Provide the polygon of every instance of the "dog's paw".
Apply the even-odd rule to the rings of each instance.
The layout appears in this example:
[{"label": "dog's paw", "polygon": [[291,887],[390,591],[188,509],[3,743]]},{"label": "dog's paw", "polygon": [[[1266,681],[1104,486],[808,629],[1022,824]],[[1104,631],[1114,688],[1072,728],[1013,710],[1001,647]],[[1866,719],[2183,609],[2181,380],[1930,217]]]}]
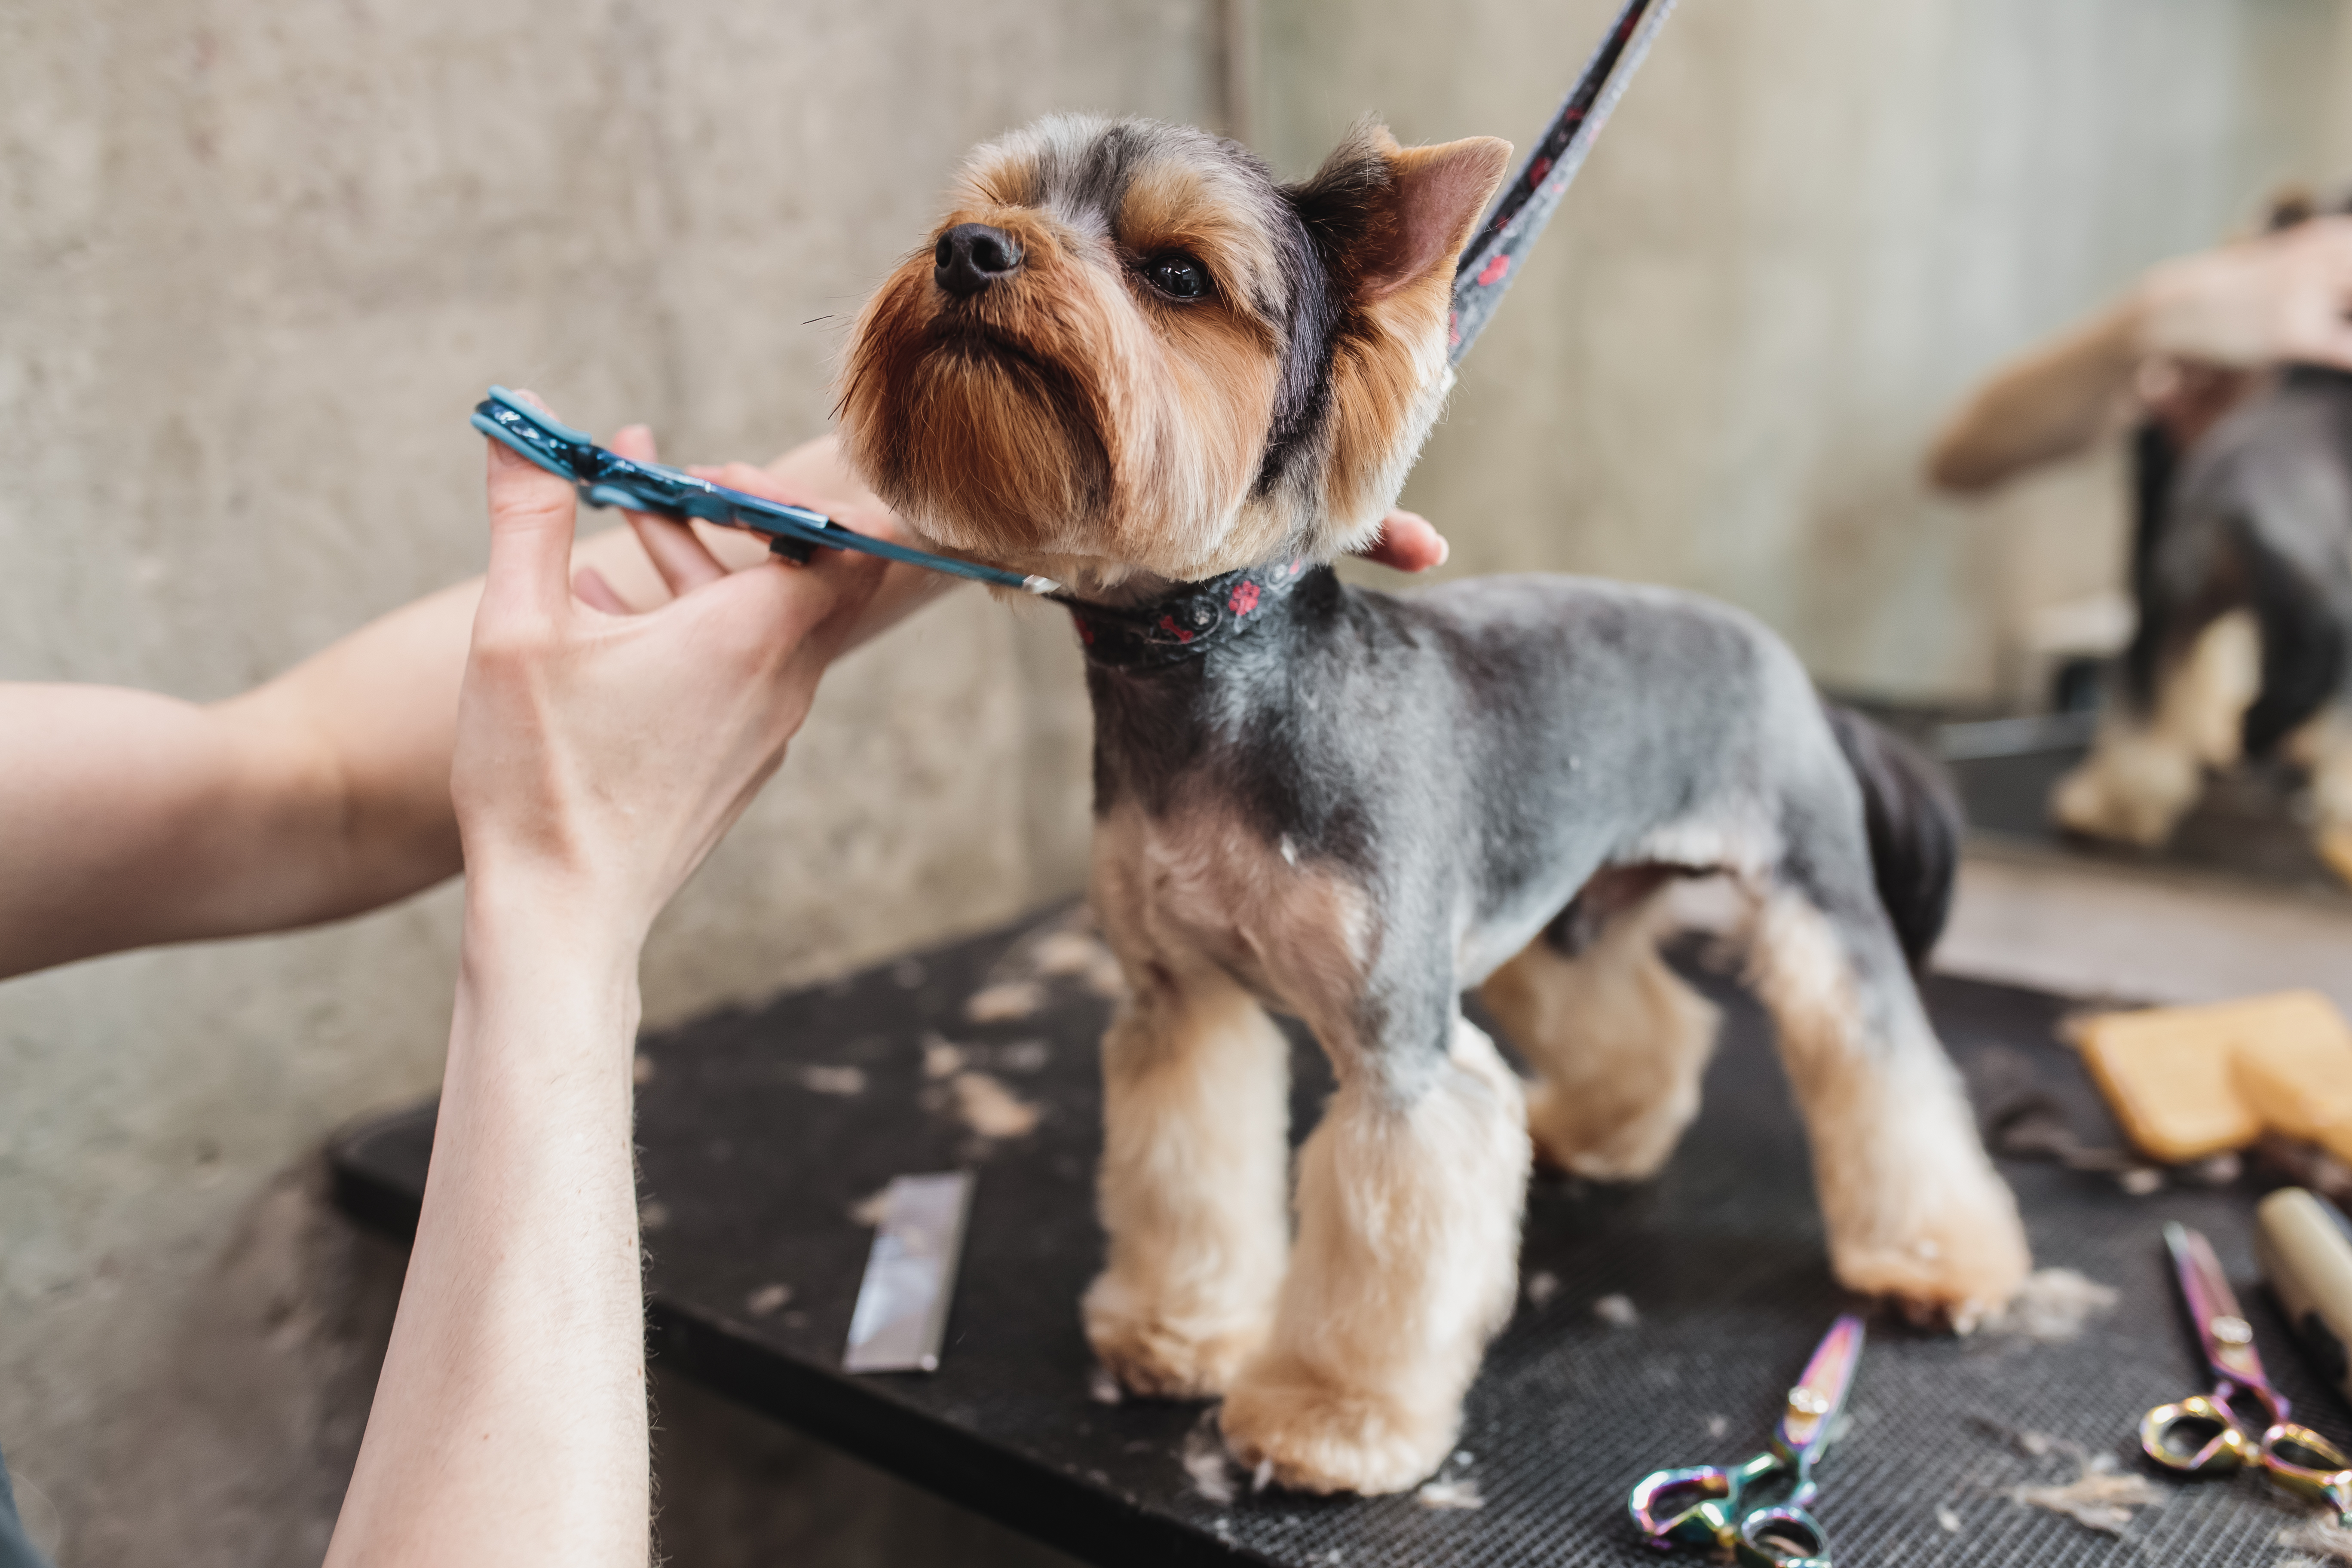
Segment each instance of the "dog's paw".
[{"label": "dog's paw", "polygon": [[2101,751],[2057,781],[2048,802],[2052,821],[2066,831],[2110,842],[2153,847],[2163,844],[2196,798],[2200,780],[2194,760],[2146,743]]},{"label": "dog's paw", "polygon": [[2352,823],[2327,826],[2315,837],[2315,849],[2319,858],[2347,885],[2352,885]]},{"label": "dog's paw", "polygon": [[1677,1096],[1602,1126],[1598,1125],[1587,1104],[1550,1085],[1538,1083],[1527,1091],[1527,1121],[1537,1160],[1547,1167],[1600,1182],[1633,1182],[1653,1177],[1671,1157],[1696,1108],[1696,1096]]},{"label": "dog's paw", "polygon": [[1082,1307],[1086,1331],[1097,1357],[1128,1392],[1138,1396],[1178,1399],[1212,1397],[1223,1394],[1265,1342],[1271,1325],[1271,1309],[1174,1319],[1139,1307],[1128,1293],[1106,1278],[1090,1289]]},{"label": "dog's paw", "polygon": [[1286,1488],[1320,1494],[1349,1492],[1373,1495],[1407,1490],[1433,1474],[1451,1451],[1459,1427],[1459,1405],[1419,1411],[1372,1390],[1338,1386],[1292,1365],[1277,1371],[1251,1373],[1228,1395],[1222,1410],[1222,1428],[1233,1456],[1247,1469],[1265,1468],[1272,1480]]},{"label": "dog's paw", "polygon": [[1903,1242],[1842,1245],[1832,1240],[1833,1270],[1841,1283],[1858,1292],[1893,1299],[1914,1324],[1948,1327],[1963,1335],[2008,1303],[2032,1270],[2031,1252],[2007,1189],[1969,1210],[1948,1209]]}]

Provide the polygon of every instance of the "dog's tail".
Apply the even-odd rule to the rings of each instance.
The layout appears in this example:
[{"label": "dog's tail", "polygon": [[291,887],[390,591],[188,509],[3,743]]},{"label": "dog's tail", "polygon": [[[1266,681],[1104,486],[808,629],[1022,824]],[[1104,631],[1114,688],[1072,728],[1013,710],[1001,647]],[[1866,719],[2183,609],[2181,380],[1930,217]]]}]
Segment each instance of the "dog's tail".
[{"label": "dog's tail", "polygon": [[1868,840],[1878,896],[1913,965],[1922,964],[1945,927],[1952,898],[1964,820],[1956,797],[1937,765],[1912,745],[1849,709],[1824,701],[1824,710],[1844,758],[1860,784],[1864,805]]}]

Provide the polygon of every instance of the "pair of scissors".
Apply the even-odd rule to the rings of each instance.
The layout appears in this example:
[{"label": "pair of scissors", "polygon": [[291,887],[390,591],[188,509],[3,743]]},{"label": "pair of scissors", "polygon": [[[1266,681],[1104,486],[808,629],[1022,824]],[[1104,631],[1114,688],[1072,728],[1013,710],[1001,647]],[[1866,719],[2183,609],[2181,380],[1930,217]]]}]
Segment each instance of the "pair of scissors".
[{"label": "pair of scissors", "polygon": [[1787,1401],[1768,1450],[1728,1470],[1714,1466],[1663,1470],[1648,1476],[1634,1488],[1629,1503],[1633,1521],[1649,1545],[1662,1551],[1728,1551],[1748,1568],[1831,1568],[1826,1535],[1806,1508],[1819,1493],[1811,1469],[1827,1447],[1853,1376],[1865,1337],[1862,1319],[1851,1313],[1840,1316],[1814,1352]]},{"label": "pair of scissors", "polygon": [[474,427],[574,486],[588,505],[642,511],[681,522],[691,519],[761,534],[776,555],[804,564],[815,548],[847,549],[1045,596],[1060,592],[1053,580],[939,555],[858,533],[815,511],[719,486],[673,468],[625,458],[524,403],[503,387],[493,386],[470,417]]},{"label": "pair of scissors", "polygon": [[2162,1231],[2182,1299],[2216,1384],[2214,1391],[2149,1409],[2140,1425],[2140,1445],[2150,1458],[2170,1469],[2189,1475],[2225,1475],[2251,1466],[2260,1466],[2275,1484],[2299,1496],[2332,1506],[2344,1525],[2352,1529],[2352,1458],[2317,1432],[2290,1421],[2290,1402],[2270,1385],[2254,1346],[2252,1332],[2213,1250],[2202,1233],[2170,1222]]}]

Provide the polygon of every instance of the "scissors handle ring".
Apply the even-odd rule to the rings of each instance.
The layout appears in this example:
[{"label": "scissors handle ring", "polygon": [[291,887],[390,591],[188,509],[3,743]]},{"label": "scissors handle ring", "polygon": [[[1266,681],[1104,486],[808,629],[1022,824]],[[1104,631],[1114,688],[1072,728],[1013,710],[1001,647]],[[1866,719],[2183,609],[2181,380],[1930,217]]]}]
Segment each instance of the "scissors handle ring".
[{"label": "scissors handle ring", "polygon": [[2272,1426],[2261,1438],[2260,1458],[2273,1481],[2288,1490],[2311,1500],[2328,1504],[2352,1525],[2352,1459],[2323,1435],[2298,1424],[2282,1423]]},{"label": "scissors handle ring", "polygon": [[1655,1471],[1643,1479],[1633,1489],[1628,1503],[1634,1523],[1648,1545],[1662,1552],[1716,1549],[1730,1530],[1740,1488],[1738,1479],[1720,1467],[1707,1466]]},{"label": "scissors handle ring", "polygon": [[1783,1503],[1750,1512],[1740,1520],[1734,1549],[1735,1560],[1746,1568],[1832,1568],[1825,1532],[1805,1508]]},{"label": "scissors handle ring", "polygon": [[2200,1394],[2149,1409],[2140,1426],[2140,1446],[2148,1458],[2169,1469],[2187,1474],[2229,1474],[2251,1463],[2261,1463],[2263,1457],[2254,1443],[2214,1400]]}]

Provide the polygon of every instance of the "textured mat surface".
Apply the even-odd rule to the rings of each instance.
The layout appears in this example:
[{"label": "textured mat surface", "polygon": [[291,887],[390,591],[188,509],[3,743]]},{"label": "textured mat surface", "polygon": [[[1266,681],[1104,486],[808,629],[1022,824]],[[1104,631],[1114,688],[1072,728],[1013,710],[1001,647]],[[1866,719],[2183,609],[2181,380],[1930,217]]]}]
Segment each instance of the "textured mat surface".
[{"label": "textured mat surface", "polygon": [[[1627,1489],[1654,1467],[1738,1460],[1763,1446],[1783,1392],[1844,1300],[1828,1274],[1800,1128],[1759,1016],[1733,1001],[1701,1117],[1660,1179],[1622,1189],[1538,1177],[1529,1206],[1519,1309],[1476,1382],[1450,1479],[1475,1482],[1477,1509],[1433,1510],[1413,1496],[1368,1500],[1252,1494],[1247,1478],[1201,1458],[1201,1405],[1097,1402],[1074,1303],[1100,1257],[1089,1192],[1100,1104],[1092,1052],[1109,1005],[1079,975],[1037,979],[1034,1012],[974,1025],[967,1003],[991,983],[1024,980],[1047,921],[694,1024],[645,1041],[639,1100],[656,1354],[735,1397],[1081,1557],[1108,1564],[1582,1565],[1654,1563],[1624,1521]],[[2014,1500],[2016,1488],[2073,1480],[2088,1461],[2139,1471],[2132,1431],[2141,1410],[2199,1386],[2156,1237],[2171,1217],[2205,1228],[2238,1279],[2271,1369],[2313,1426],[2344,1441],[2352,1422],[2293,1348],[2250,1264],[2251,1187],[2172,1188],[2133,1198],[2108,1176],[2006,1161],[2042,1265],[2070,1267],[2122,1292],[2118,1306],[2073,1342],[1928,1336],[1874,1317],[1844,1437],[1825,1460],[1820,1514],[1843,1564],[2274,1564],[2292,1555],[2275,1539],[2303,1515],[2256,1479],[2153,1486],[2163,1500],[2110,1535]],[[852,1380],[836,1370],[871,1234],[852,1211],[892,1175],[961,1165],[979,1171],[975,1206],[941,1371]],[[2103,1143],[2113,1134],[2072,1057],[2051,1035],[2066,1004],[2035,993],[1938,979],[1928,1001],[1979,1098],[2032,1081],[2057,1097],[2081,1136]],[[394,1233],[413,1228],[432,1131],[428,1107],[355,1129],[335,1151],[344,1206]],[[988,1139],[971,1130],[950,1067],[984,1073],[1039,1119],[1026,1135]],[[1298,1051],[1296,1119],[1302,1132],[1328,1083],[1317,1057]],[[1630,1300],[1633,1321],[1613,1325],[1593,1310],[1609,1295]]]}]

